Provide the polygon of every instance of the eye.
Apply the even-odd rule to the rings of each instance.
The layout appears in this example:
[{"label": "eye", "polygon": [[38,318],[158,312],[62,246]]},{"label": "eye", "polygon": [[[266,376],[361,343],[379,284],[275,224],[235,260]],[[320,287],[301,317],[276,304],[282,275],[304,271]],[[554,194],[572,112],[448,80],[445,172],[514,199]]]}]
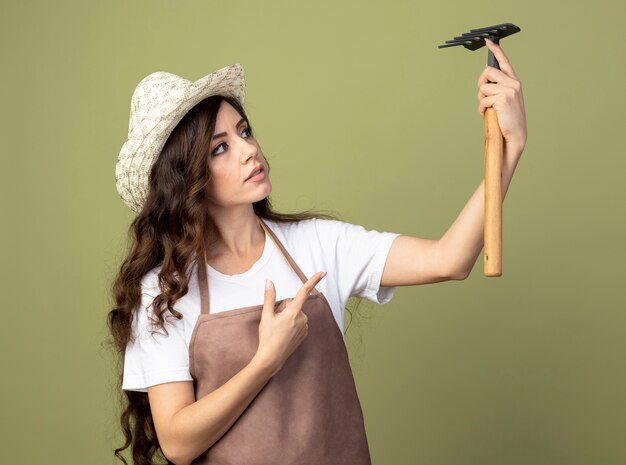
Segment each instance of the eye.
[{"label": "eye", "polygon": [[[222,143],[215,147],[215,148],[212,153],[212,155],[218,155],[222,153],[218,153],[218,149],[223,145],[227,145],[226,143]],[[245,127],[242,129],[242,133],[246,132],[247,130],[248,134],[248,137],[252,137],[252,131],[249,127]]]}]

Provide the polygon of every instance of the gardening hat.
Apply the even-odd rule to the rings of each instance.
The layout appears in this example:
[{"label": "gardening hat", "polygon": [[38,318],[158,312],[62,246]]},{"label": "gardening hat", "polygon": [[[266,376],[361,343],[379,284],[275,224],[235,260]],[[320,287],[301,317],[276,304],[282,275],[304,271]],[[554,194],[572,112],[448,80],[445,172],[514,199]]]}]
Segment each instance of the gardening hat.
[{"label": "gardening hat", "polygon": [[245,95],[245,85],[243,65],[237,63],[218,70],[193,82],[177,75],[166,72],[154,72],[141,80],[132,94],[128,138],[123,145],[118,157],[115,172],[117,192],[127,206],[137,213],[141,210],[147,198],[151,168],[164,146],[169,136],[186,113],[202,100],[212,95],[221,95],[235,97],[243,107]]}]

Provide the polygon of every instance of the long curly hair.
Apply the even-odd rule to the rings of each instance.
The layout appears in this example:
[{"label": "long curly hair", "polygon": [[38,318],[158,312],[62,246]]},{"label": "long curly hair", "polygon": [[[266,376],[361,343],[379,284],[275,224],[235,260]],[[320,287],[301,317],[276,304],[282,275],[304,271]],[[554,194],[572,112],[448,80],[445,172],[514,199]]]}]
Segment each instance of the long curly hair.
[{"label": "long curly hair", "polygon": [[[252,129],[243,107],[234,97],[217,95],[206,98],[193,107],[181,120],[170,135],[151,170],[149,178],[149,191],[144,206],[129,226],[129,250],[111,287],[115,305],[108,315],[108,324],[117,361],[117,385],[123,410],[120,419],[121,428],[125,438],[124,444],[114,450],[114,455],[126,465],[122,452],[130,446],[134,465],[155,465],[160,462],[172,464],[161,451],[152,416],[147,393],[122,390],[123,362],[126,347],[133,339],[131,326],[133,315],[141,301],[141,282],[144,274],[160,265],[158,279],[161,292],[153,301],[156,329],[164,329],[165,312],[180,320],[183,315],[174,308],[176,301],[186,294],[195,259],[215,237],[215,229],[207,208],[207,187],[211,181],[208,159],[209,145],[214,131],[218,109],[223,99],[232,105],[247,122],[251,137]],[[338,215],[309,210],[297,213],[280,213],[273,210],[269,196],[252,204],[254,211],[261,218],[282,222],[296,222],[312,218],[339,219]],[[361,299],[349,300],[357,305]],[[266,156],[268,175],[270,169]]]}]

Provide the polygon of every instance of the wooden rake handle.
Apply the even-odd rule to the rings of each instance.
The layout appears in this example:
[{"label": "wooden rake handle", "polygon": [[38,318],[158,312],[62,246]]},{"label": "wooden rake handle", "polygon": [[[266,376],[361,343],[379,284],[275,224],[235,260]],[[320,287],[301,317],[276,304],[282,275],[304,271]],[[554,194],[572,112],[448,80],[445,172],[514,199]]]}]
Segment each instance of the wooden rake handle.
[{"label": "wooden rake handle", "polygon": [[488,107],[485,112],[485,168],[484,181],[485,203],[484,234],[484,275],[488,277],[497,277],[502,275],[502,207],[503,203],[502,190],[503,137],[498,123],[497,114],[493,107]]}]

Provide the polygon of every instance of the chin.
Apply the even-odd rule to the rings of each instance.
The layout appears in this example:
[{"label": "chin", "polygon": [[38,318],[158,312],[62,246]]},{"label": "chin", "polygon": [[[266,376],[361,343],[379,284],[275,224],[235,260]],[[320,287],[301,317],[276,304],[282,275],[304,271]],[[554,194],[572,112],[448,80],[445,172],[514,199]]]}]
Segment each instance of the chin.
[{"label": "chin", "polygon": [[270,195],[272,190],[272,187],[271,182],[270,184],[268,180],[268,185],[266,190],[266,194],[261,198],[265,198]]}]

